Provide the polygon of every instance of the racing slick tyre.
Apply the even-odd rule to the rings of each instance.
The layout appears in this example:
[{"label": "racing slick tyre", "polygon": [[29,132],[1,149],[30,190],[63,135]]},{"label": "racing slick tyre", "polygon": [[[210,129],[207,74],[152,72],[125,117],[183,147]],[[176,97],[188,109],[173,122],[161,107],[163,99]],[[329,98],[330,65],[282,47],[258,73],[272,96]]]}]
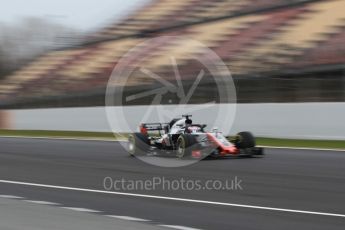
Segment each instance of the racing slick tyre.
[{"label": "racing slick tyre", "polygon": [[254,136],[249,132],[241,132],[237,134],[235,140],[235,146],[240,149],[243,149],[252,148],[256,146],[256,142]]},{"label": "racing slick tyre", "polygon": [[181,159],[187,157],[191,156],[194,145],[197,144],[197,140],[196,140],[195,136],[188,134],[181,134],[177,140],[177,146],[176,144],[177,150],[176,156]]},{"label": "racing slick tyre", "polygon": [[144,134],[140,133],[133,133],[135,134],[131,134],[128,139],[128,151],[131,157],[132,156],[136,156],[145,155],[148,151],[150,146],[148,136]]}]

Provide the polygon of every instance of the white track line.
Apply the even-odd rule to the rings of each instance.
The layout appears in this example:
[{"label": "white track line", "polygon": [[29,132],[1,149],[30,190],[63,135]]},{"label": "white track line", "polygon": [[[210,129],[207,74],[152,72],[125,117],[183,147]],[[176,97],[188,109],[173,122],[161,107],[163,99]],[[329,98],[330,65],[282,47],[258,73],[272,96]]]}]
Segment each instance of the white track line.
[{"label": "white track line", "polygon": [[181,230],[199,230],[201,229],[187,227],[185,226],[171,225],[159,225],[157,226],[163,227],[176,229]]},{"label": "white track line", "polygon": [[84,208],[72,207],[61,207],[61,208],[75,211],[82,212],[98,213],[101,212],[101,211],[89,209]]},{"label": "white track line", "polygon": [[109,191],[90,189],[71,187],[59,186],[33,183],[23,182],[4,180],[0,180],[0,183],[20,185],[45,188],[65,190],[96,193],[103,194],[121,195],[125,196],[146,198],[166,200],[176,201],[190,203],[195,203],[212,205],[221,206],[226,206],[244,208],[273,211],[284,212],[305,214],[325,216],[329,216],[345,218],[345,214],[331,213],[311,211],[290,209],[269,207],[261,206],[250,205],[231,203],[210,201],[204,200],[191,199],[172,197],[159,196],[142,194],[129,193]]},{"label": "white track line", "polygon": [[31,200],[23,200],[23,201],[31,203],[43,205],[46,205],[57,206],[62,204],[51,202],[45,201]]},{"label": "white track line", "polygon": [[23,199],[25,198],[17,196],[9,195],[0,195],[0,198],[11,199]]},{"label": "white track line", "polygon": [[150,221],[150,220],[138,218],[129,216],[125,216],[109,215],[105,215],[108,217],[119,219],[133,221],[141,221],[143,222]]}]

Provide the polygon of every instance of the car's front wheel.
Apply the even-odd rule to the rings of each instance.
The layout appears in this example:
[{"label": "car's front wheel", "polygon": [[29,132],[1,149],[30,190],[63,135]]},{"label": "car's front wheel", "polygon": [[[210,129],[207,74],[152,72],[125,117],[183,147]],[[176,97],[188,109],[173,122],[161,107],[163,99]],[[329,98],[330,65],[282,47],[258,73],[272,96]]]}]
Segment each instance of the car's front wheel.
[{"label": "car's front wheel", "polygon": [[256,146],[256,142],[254,137],[252,133],[248,132],[241,132],[236,135],[235,140],[234,142],[236,147],[241,149],[252,148]]}]

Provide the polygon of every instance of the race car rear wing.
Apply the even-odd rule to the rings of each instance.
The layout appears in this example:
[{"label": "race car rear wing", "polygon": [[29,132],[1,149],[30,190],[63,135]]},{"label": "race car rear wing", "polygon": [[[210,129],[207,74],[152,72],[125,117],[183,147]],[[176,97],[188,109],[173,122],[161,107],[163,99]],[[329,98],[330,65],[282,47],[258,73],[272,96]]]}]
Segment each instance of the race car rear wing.
[{"label": "race car rear wing", "polygon": [[168,126],[168,123],[144,123],[140,125],[140,132],[144,134],[147,134],[148,131],[161,131],[164,130],[165,132]]}]

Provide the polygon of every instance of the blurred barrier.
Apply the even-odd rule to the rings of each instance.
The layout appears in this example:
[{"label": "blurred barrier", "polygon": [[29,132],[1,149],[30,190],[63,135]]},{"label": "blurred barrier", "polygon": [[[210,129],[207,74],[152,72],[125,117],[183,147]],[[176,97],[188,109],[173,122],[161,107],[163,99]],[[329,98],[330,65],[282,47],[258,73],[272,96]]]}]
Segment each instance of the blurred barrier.
[{"label": "blurred barrier", "polygon": [[[239,104],[237,107],[235,121],[230,134],[245,130],[252,131],[255,135],[265,137],[294,138],[345,140],[345,103],[274,103],[270,104]],[[11,115],[12,125],[11,129],[26,130],[49,130],[98,131],[107,132],[111,131],[110,127],[107,121],[105,107],[90,107],[88,108],[70,108],[48,109],[20,110],[14,110],[8,111]],[[124,110],[127,114],[131,114],[125,118],[130,123],[131,127],[136,127],[140,118],[138,115],[144,106],[131,106],[129,107],[117,107],[116,109]],[[192,119],[196,122],[205,123],[211,123],[214,116],[214,112],[211,108],[208,113],[195,113]],[[0,112],[0,123],[4,128],[8,123],[8,115],[4,112]],[[149,122],[155,121],[156,118],[150,117]],[[116,130],[119,132],[127,132],[130,130]],[[221,130],[222,124],[216,124]],[[224,118],[224,123],[231,119]],[[219,106],[227,106],[225,105],[216,105]],[[207,127],[210,129],[214,127]]]}]

